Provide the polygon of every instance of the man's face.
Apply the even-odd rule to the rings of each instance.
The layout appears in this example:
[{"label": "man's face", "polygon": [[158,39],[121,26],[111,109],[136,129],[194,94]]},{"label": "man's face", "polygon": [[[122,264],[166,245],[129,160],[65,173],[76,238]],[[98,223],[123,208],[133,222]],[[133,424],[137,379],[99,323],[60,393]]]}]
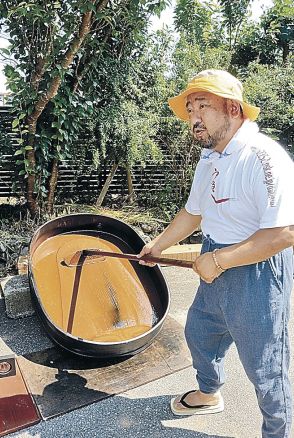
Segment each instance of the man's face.
[{"label": "man's face", "polygon": [[186,105],[190,120],[192,134],[202,147],[212,149],[223,144],[230,129],[231,123],[227,107],[227,101],[223,98],[207,92],[196,92],[187,96]]}]

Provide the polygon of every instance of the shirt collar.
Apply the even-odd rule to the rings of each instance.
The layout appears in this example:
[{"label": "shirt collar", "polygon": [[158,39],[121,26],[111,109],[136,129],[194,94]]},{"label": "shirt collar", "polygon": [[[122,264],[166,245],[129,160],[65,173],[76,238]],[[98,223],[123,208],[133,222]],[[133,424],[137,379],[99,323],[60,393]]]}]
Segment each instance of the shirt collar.
[{"label": "shirt collar", "polygon": [[231,154],[244,148],[248,140],[251,136],[259,131],[258,125],[256,123],[249,120],[245,120],[241,126],[227,145],[222,153],[210,149],[204,148],[201,153],[200,159],[208,163],[212,162],[219,159],[225,158],[231,155]]}]

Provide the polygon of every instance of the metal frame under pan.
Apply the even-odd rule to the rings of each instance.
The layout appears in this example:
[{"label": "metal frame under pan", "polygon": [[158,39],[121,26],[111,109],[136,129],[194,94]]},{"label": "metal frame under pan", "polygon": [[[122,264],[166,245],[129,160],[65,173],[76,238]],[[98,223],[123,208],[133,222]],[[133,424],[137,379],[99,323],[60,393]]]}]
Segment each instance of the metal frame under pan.
[{"label": "metal frame under pan", "polygon": [[[161,329],[168,312],[170,304],[170,293],[161,270],[159,266],[151,268],[140,265],[140,269],[145,270],[146,278],[149,278],[152,284],[156,286],[157,299],[161,304],[159,319],[153,327],[145,333],[139,336],[126,341],[116,342],[95,342],[87,340],[74,336],[59,328],[51,321],[42,304],[34,278],[34,274],[32,264],[32,257],[37,247],[47,239],[59,234],[74,232],[99,232],[111,234],[126,242],[128,246],[135,254],[139,252],[145,243],[133,228],[119,220],[105,216],[92,214],[82,214],[84,213],[64,216],[50,221],[41,226],[34,234],[31,241],[29,251],[29,280],[32,299],[38,315],[44,327],[46,334],[58,345],[66,350],[79,355],[87,357],[104,358],[128,356],[133,355],[147,348]],[[135,261],[133,266],[138,265]]]}]

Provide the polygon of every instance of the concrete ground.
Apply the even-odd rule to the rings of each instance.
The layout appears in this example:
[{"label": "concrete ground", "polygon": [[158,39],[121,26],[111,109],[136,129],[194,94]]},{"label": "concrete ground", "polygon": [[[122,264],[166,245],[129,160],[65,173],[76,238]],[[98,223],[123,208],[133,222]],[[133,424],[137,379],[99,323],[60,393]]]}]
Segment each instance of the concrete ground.
[{"label": "concrete ground", "polygon": [[[23,438],[35,437],[48,438],[58,437],[77,438],[91,437],[108,438],[152,438],[187,438],[191,437],[208,438],[260,438],[261,418],[255,397],[254,388],[248,380],[240,364],[235,347],[232,347],[227,355],[226,364],[227,381],[222,391],[225,402],[225,412],[204,416],[176,417],[170,412],[169,405],[171,397],[195,387],[194,371],[191,367],[137,388],[47,421],[43,421],[37,425],[8,436]],[[0,335],[0,353],[6,354],[13,345],[13,350],[17,355],[42,350],[52,345],[44,335],[35,316],[17,320],[9,320],[3,316],[4,311],[3,300],[0,299]],[[184,327],[187,310],[192,301],[199,279],[197,275],[191,270],[166,267],[163,272],[170,287],[172,299],[170,314]],[[293,359],[290,374],[293,383],[294,379]],[[290,325],[290,332],[293,340],[293,318]]]}]

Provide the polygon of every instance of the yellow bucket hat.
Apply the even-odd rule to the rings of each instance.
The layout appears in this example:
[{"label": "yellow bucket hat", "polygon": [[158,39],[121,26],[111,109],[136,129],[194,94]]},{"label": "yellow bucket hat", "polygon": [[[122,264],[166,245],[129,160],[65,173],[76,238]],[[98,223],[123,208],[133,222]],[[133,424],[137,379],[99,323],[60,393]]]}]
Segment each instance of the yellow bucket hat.
[{"label": "yellow bucket hat", "polygon": [[243,87],[240,81],[229,73],[221,70],[206,70],[201,72],[189,82],[187,88],[179,95],[169,99],[168,102],[170,107],[176,116],[182,120],[189,121],[188,113],[186,107],[186,97],[194,92],[205,91],[221,97],[238,101],[242,107],[244,116],[253,121],[256,120],[260,112],[260,108],[251,105],[243,101]]}]

